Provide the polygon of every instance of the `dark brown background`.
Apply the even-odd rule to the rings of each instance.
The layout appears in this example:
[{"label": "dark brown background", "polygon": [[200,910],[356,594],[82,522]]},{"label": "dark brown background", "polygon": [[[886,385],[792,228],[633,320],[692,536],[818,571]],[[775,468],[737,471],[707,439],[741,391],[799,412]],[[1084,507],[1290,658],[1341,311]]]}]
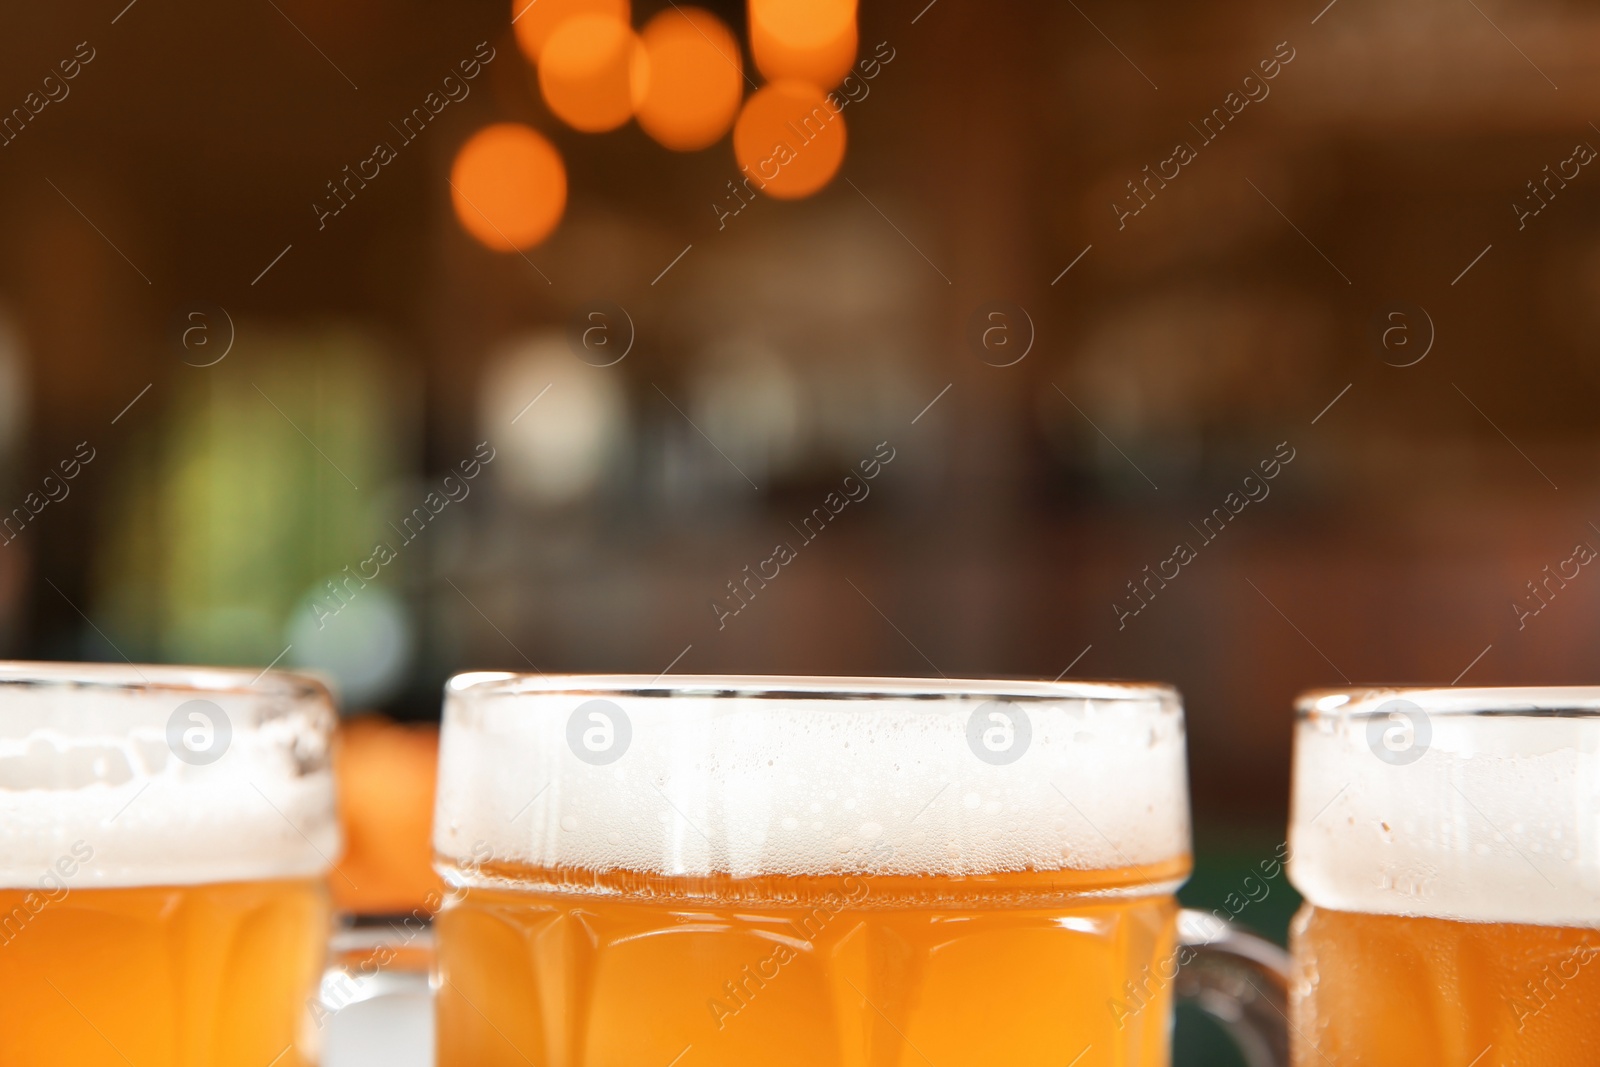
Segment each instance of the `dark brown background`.
[{"label": "dark brown background", "polygon": [[[522,330],[563,326],[595,298],[627,307],[639,340],[617,368],[629,401],[629,452],[585,504],[523,505],[489,480],[384,578],[404,597],[418,643],[391,713],[427,718],[446,674],[466,667],[635,672],[683,672],[1081,675],[1170,679],[1188,698],[1196,808],[1203,825],[1282,825],[1292,696],[1300,688],[1350,682],[1577,683],[1595,680],[1600,580],[1584,572],[1521,631],[1511,603],[1595,528],[1599,178],[1587,168],[1520,232],[1511,204],[1580,141],[1600,145],[1600,15],[1577,3],[1296,4],[864,4],[863,52],[886,40],[896,54],[846,116],[851,147],[840,178],[811,201],[758,203],[718,230],[713,207],[735,169],[727,141],[696,155],[667,154],[632,127],[599,138],[565,131],[541,108],[500,3],[174,2],[109,3],[14,6],[0,35],[0,106],[11,107],[86,39],[97,57],[0,157],[0,293],[24,340],[26,431],[11,445],[3,486],[18,501],[78,441],[92,438],[101,458],[4,553],[4,654],[56,658],[162,654],[136,607],[102,619],[106,546],[133,535],[115,502],[193,380],[171,323],[193,301],[225,306],[244,332],[343,321],[384,339],[386,388],[416,399],[393,411],[401,475],[434,481],[482,439],[476,400],[487,353]],[[843,429],[752,490],[672,407],[702,352],[753,337],[788,361],[819,421],[836,405]],[[454,224],[445,177],[455,149],[478,126],[511,118],[548,133],[566,156],[572,194],[561,229],[526,259],[482,250]],[[499,51],[483,78],[321,233],[309,204],[481,39]],[[854,505],[721,632],[709,604],[882,439],[898,451],[865,503]],[[1296,57],[1200,157],[1120,232],[1110,202],[1285,40]],[[1110,605],[1285,440],[1296,460],[1123,631]],[[986,366],[966,340],[974,312],[992,300],[1026,308],[1037,340],[1015,367]],[[1385,366],[1369,326],[1395,300],[1425,307],[1438,338],[1415,367]],[[147,382],[154,386],[114,427],[110,421]],[[742,35],[742,8],[713,4]]]}]

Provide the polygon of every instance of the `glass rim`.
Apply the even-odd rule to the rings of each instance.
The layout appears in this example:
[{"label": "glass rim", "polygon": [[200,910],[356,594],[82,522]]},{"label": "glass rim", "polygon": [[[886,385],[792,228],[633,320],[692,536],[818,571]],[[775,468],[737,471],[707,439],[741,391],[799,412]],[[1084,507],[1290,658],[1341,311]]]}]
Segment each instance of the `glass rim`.
[{"label": "glass rim", "polygon": [[537,674],[518,672],[474,671],[453,675],[445,685],[446,696],[589,695],[601,697],[834,700],[906,699],[936,701],[946,699],[978,698],[1029,701],[1076,700],[1181,702],[1176,687],[1160,682],[1053,680],[1026,678],[972,678],[764,675]]},{"label": "glass rim", "polygon": [[292,699],[333,702],[331,692],[321,680],[309,674],[274,669],[168,664],[121,664],[67,661],[22,661],[0,660],[0,695],[7,687],[72,688],[152,693],[175,692],[264,697],[285,695]]},{"label": "glass rim", "polygon": [[1600,686],[1511,686],[1499,687],[1393,686],[1374,685],[1319,688],[1301,692],[1294,700],[1296,721],[1335,717],[1366,718],[1385,713],[1388,703],[1398,700],[1409,702],[1431,716],[1466,717],[1600,718]]}]

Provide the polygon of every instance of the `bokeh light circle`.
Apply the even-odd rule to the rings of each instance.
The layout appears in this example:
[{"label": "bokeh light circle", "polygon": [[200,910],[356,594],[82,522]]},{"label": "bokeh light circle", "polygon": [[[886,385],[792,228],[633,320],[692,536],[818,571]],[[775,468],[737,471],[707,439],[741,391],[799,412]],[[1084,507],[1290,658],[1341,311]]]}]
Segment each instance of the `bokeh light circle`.
[{"label": "bokeh light circle", "polygon": [[645,95],[649,80],[649,61],[642,42],[625,21],[609,14],[581,14],[562,21],[546,42],[538,66],[538,81],[543,99],[557,117],[579,131],[598,133],[618,128],[632,117]]},{"label": "bokeh light circle", "polygon": [[749,0],[748,9],[752,53],[757,66],[769,80],[797,79],[826,88],[837,86],[855,63],[858,45],[856,0]]},{"label": "bokeh light circle", "polygon": [[630,0],[511,0],[512,25],[519,47],[530,62],[536,63],[540,60],[545,44],[560,25],[574,16],[586,14],[609,15],[627,24],[631,17]]},{"label": "bokeh light circle", "polygon": [[527,249],[544,240],[560,221],[566,203],[567,181],[564,165],[555,147],[539,132],[519,123],[498,123],[478,131],[459,149],[451,169],[452,202],[459,222],[470,235],[492,250],[509,252]]},{"label": "bokeh light circle", "polygon": [[645,26],[640,35],[648,60],[648,84],[637,115],[640,125],[655,141],[672,150],[687,151],[702,149],[716,142],[727,132],[739,110],[743,92],[743,74],[739,41],[722,21],[709,12],[695,7],[676,7],[662,11]]},{"label": "bokeh light circle", "polygon": [[769,196],[780,199],[796,199],[809,196],[827,185],[841,166],[846,150],[846,130],[843,115],[834,109],[825,93],[810,84],[796,81],[778,81],[764,87],[747,100],[735,124],[733,137],[736,159],[754,186]]}]

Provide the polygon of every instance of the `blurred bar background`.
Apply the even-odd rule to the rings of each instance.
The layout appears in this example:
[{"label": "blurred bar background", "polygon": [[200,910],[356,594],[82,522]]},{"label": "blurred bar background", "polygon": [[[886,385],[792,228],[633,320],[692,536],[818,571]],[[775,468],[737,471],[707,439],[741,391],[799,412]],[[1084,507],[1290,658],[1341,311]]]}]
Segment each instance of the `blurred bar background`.
[{"label": "blurred bar background", "polygon": [[[1198,838],[1247,870],[1282,838],[1292,696],[1300,688],[1349,682],[1593,683],[1600,583],[1570,562],[1579,543],[1598,545],[1600,206],[1583,148],[1600,144],[1600,14],[1580,4],[1179,3],[970,5],[948,0],[862,4],[839,169],[800,199],[749,193],[729,135],[698,151],[670,151],[634,123],[587,133],[552,113],[505,2],[110,3],[13,8],[0,35],[0,108],[18,107],[0,145],[0,485],[9,522],[0,554],[0,655],[279,664],[329,671],[351,710],[430,721],[446,675],[462,669],[1130,677],[1174,681],[1188,700]],[[564,201],[546,188],[502,209],[548,237],[531,245],[474,221],[468,139],[503,122],[537,130],[565,167]],[[743,51],[734,100],[766,83],[745,4],[704,4]],[[1221,858],[1195,884],[1221,899],[1232,875]],[[893,453],[871,481],[843,481],[861,462]],[[676,6],[640,2],[634,29]]]}]

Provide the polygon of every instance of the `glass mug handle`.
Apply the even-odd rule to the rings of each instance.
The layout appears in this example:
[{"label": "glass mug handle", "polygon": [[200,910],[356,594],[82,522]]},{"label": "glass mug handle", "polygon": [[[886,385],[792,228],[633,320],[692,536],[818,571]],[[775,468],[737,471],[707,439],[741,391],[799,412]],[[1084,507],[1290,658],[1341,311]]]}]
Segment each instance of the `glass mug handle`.
[{"label": "glass mug handle", "polygon": [[356,1067],[433,1062],[434,1034],[431,981],[434,947],[432,917],[420,911],[407,915],[361,918],[334,928],[325,972],[310,1004],[307,1046],[313,1062],[329,1067]]},{"label": "glass mug handle", "polygon": [[1178,919],[1178,969],[1173,992],[1178,1000],[1192,1003],[1219,1023],[1239,1048],[1248,1067],[1289,1067],[1288,1012],[1289,955],[1279,946],[1202,911],[1183,908]]}]

